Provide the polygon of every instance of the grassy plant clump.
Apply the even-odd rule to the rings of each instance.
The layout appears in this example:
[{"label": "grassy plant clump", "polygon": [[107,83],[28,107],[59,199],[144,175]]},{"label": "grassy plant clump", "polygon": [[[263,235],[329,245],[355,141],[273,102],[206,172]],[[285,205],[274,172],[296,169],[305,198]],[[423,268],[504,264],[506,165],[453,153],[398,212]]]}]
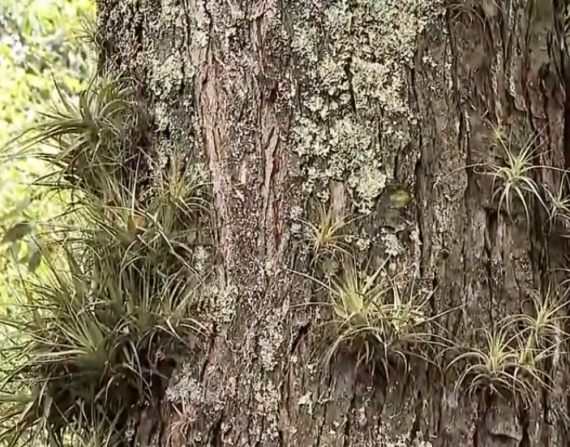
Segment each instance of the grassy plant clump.
[{"label": "grassy plant clump", "polygon": [[428,306],[431,294],[416,289],[413,281],[404,274],[390,276],[381,265],[371,276],[353,267],[346,269],[343,276],[334,281],[327,287],[335,317],[334,321],[337,332],[337,336],[326,357],[330,359],[343,343],[353,344],[362,349],[364,362],[370,363],[378,358],[387,376],[391,366],[400,361],[407,367],[410,356],[417,357],[427,360],[426,349],[444,343],[443,339],[436,337],[430,326],[438,317],[430,317]]},{"label": "grassy plant clump", "polygon": [[187,340],[205,330],[194,315],[198,289],[202,280],[193,269],[192,246],[199,240],[201,224],[207,217],[207,206],[202,179],[190,161],[175,157],[152,185],[142,174],[148,168],[152,155],[146,143],[146,120],[133,96],[132,83],[123,79],[97,78],[80,97],[78,106],[65,99],[63,109],[46,116],[44,121],[17,140],[21,151],[45,159],[53,170],[40,181],[57,192],[69,192],[70,202],[60,243],[44,255],[50,271],[50,281],[25,284],[26,293],[1,320],[10,335],[10,348],[5,352],[0,400],[0,442],[26,442],[61,445],[71,442],[92,444],[95,438],[109,446],[125,442],[125,429],[136,408],[157,402],[175,362],[175,353]]},{"label": "grassy plant clump", "polygon": [[533,297],[533,314],[522,314],[511,316],[501,322],[501,330],[484,331],[485,341],[483,348],[469,348],[455,358],[447,367],[450,368],[457,364],[462,364],[463,368],[456,385],[456,390],[465,385],[469,394],[480,391],[503,396],[507,395],[521,399],[524,404],[530,404],[536,397],[536,388],[550,387],[551,379],[548,372],[561,354],[561,345],[569,338],[563,328],[566,317],[561,313],[568,303],[562,303],[548,294],[544,298]]},{"label": "grassy plant clump", "polygon": [[100,198],[115,194],[118,185],[131,189],[134,178],[132,174],[137,168],[132,164],[140,160],[140,155],[136,153],[141,133],[131,131],[135,129],[144,128],[144,114],[133,98],[132,82],[124,79],[106,76],[101,78],[95,78],[80,95],[77,103],[61,94],[61,105],[52,112],[43,114],[43,119],[41,123],[30,128],[6,147],[10,148],[15,147],[19,156],[29,156],[44,160],[54,169],[39,182],[59,190],[67,189],[92,195]]}]

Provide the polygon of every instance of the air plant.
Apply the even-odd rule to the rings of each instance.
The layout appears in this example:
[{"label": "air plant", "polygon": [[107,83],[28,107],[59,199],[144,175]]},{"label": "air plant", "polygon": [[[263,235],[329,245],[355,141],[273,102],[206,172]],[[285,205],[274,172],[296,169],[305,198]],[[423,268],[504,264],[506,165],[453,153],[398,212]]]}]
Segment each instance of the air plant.
[{"label": "air plant", "polygon": [[363,347],[364,351],[363,359],[368,363],[377,355],[388,377],[390,364],[399,359],[408,368],[408,358],[412,356],[431,362],[429,358],[422,353],[427,347],[446,346],[446,340],[430,332],[428,327],[444,314],[430,316],[427,311],[431,294],[416,290],[413,281],[406,280],[405,273],[391,278],[382,265],[370,276],[350,266],[341,278],[335,281],[328,287],[331,303],[335,316],[334,321],[338,334],[326,357],[329,360],[342,343],[355,344]]},{"label": "air plant", "polygon": [[[543,206],[544,204],[540,191],[540,188],[531,176],[532,171],[538,167],[533,164],[536,137],[530,140],[518,151],[514,150],[510,135],[508,142],[500,130],[495,130],[496,138],[506,157],[506,166],[490,165],[491,172],[490,173],[494,178],[493,182],[494,186],[493,199],[499,195],[499,211],[505,203],[507,212],[511,217],[511,207],[514,198],[518,198],[523,205],[528,220],[529,218],[529,213],[527,201],[529,194],[535,197]],[[499,181],[498,187],[494,184]]]},{"label": "air plant", "polygon": [[527,404],[531,403],[535,395],[536,386],[549,389],[552,379],[546,370],[546,360],[556,360],[560,353],[560,347],[568,339],[568,335],[564,330],[564,323],[567,317],[561,312],[569,303],[559,301],[550,292],[543,296],[536,294],[532,297],[534,308],[533,314],[522,313],[511,316],[500,322],[501,330],[485,331],[485,346],[481,348],[468,348],[466,352],[459,355],[448,365],[448,369],[459,363],[465,364],[463,370],[456,384],[456,390],[468,381],[467,390],[471,393],[482,390],[501,395],[506,391],[513,396],[518,396]]},{"label": "air plant", "polygon": [[471,348],[466,352],[459,355],[448,365],[448,369],[458,363],[465,362],[463,370],[456,383],[456,391],[468,381],[467,390],[470,395],[479,390],[484,390],[491,393],[502,395],[507,392],[514,396],[521,396],[526,403],[530,402],[534,393],[534,383],[544,384],[548,377],[538,366],[536,357],[528,358],[523,361],[521,354],[524,348],[518,335],[509,335],[507,329],[491,331],[484,331],[485,339],[485,346],[481,348]]},{"label": "air plant", "polygon": [[532,295],[533,306],[534,308],[533,314],[526,314],[524,313],[512,316],[506,319],[507,323],[512,325],[516,328],[520,338],[524,341],[521,353],[521,362],[533,361],[534,362],[557,356],[559,353],[562,343],[568,339],[568,334],[564,331],[565,321],[569,318],[561,312],[568,306],[569,302],[563,302],[553,296],[553,293],[550,291],[543,296],[537,293]]},{"label": "air plant", "polygon": [[544,188],[546,196],[546,203],[549,219],[549,223],[551,226],[554,222],[558,221],[567,226],[570,222],[570,197],[568,197],[566,193],[567,181],[567,172],[564,172],[564,174],[557,191],[554,195],[548,188]]},{"label": "air plant", "polygon": [[348,219],[344,216],[336,216],[330,208],[326,208],[322,203],[318,202],[316,204],[317,219],[315,223],[308,220],[303,221],[307,228],[307,233],[304,240],[308,242],[312,249],[313,263],[325,256],[333,257],[338,254],[349,255],[349,246],[343,241],[346,235],[342,232],[346,226],[353,221]]}]

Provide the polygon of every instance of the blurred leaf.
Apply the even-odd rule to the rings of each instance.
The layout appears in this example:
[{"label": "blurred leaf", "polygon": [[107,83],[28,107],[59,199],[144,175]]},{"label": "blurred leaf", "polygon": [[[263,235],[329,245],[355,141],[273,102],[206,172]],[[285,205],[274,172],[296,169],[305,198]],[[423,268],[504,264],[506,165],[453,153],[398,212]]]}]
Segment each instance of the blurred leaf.
[{"label": "blurred leaf", "polygon": [[41,251],[37,250],[39,251],[34,252],[32,256],[30,258],[28,262],[28,267],[29,271],[33,273],[36,271],[40,264],[42,259],[42,255]]},{"label": "blurred leaf", "polygon": [[28,208],[31,202],[30,196],[26,196],[23,200],[18,201],[12,209],[4,214],[0,216],[0,223],[12,219],[20,214]]},{"label": "blurred leaf", "polygon": [[14,242],[20,240],[24,237],[28,235],[32,230],[32,226],[27,222],[23,222],[15,225],[10,228],[5,232],[2,240],[2,244]]}]

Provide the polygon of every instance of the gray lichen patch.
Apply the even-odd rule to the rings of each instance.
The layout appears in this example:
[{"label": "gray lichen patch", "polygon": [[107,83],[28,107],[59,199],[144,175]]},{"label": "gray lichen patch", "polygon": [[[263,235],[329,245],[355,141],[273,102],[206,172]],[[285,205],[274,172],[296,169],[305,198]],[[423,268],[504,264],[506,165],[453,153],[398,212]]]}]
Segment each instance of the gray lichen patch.
[{"label": "gray lichen patch", "polygon": [[165,396],[168,401],[174,403],[186,403],[198,406],[202,404],[205,397],[203,385],[193,376],[193,368],[188,364],[182,366],[175,374],[172,379],[169,388],[165,391]]},{"label": "gray lichen patch", "polygon": [[171,53],[163,60],[157,59],[153,59],[151,65],[148,82],[149,88],[153,93],[159,97],[168,98],[172,95],[176,95],[176,91],[180,88],[184,79],[183,66],[183,62],[178,54]]},{"label": "gray lichen patch", "polygon": [[[214,320],[218,322],[228,324],[231,322],[235,315],[238,299],[238,292],[236,287],[232,285],[220,290],[216,289],[213,295],[214,299],[212,306],[214,309]],[[212,287],[216,287],[214,284]]]},{"label": "gray lichen patch", "polygon": [[287,302],[279,309],[277,309],[266,317],[265,328],[259,340],[260,360],[263,367],[266,371],[272,371],[278,364],[279,352],[284,340],[284,331],[283,324],[289,311],[288,303]]},{"label": "gray lichen patch", "polygon": [[293,48],[304,64],[306,77],[300,90],[303,111],[295,119],[296,151],[302,161],[303,189],[305,193],[317,192],[322,199],[328,199],[327,192],[331,180],[344,181],[352,194],[356,208],[364,214],[372,211],[374,203],[383,191],[386,183],[393,179],[394,160],[409,144],[408,120],[413,119],[409,110],[406,82],[408,66],[412,63],[417,38],[435,12],[439,3],[422,0],[360,0],[353,2],[338,0],[326,6],[316,1],[298,11],[293,26]]},{"label": "gray lichen patch", "polygon": [[264,430],[260,431],[261,424],[252,424],[250,428],[250,434],[252,437],[260,440],[262,445],[266,445],[272,441],[274,442],[279,436],[279,422],[277,417],[279,406],[281,401],[281,397],[279,389],[271,380],[265,380],[261,381],[255,381],[253,384],[254,413],[252,416],[254,420],[263,421]]}]

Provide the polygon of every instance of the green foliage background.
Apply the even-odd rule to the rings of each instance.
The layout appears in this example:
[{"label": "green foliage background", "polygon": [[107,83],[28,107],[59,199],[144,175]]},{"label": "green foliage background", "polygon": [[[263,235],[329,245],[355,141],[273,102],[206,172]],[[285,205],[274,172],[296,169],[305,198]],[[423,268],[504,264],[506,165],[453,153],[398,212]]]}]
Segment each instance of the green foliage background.
[{"label": "green foliage background", "polygon": [[[9,140],[38,120],[43,112],[50,111],[59,101],[59,95],[56,85],[66,94],[75,94],[85,87],[94,66],[93,54],[85,37],[87,25],[93,22],[94,6],[92,0],[0,0],[0,147],[4,146]],[[45,166],[36,159],[5,160],[0,162],[0,274],[0,303],[6,304],[14,300],[21,278],[34,272],[42,275],[40,248],[51,218],[61,211],[60,201],[44,188],[29,186],[45,173]]]}]

